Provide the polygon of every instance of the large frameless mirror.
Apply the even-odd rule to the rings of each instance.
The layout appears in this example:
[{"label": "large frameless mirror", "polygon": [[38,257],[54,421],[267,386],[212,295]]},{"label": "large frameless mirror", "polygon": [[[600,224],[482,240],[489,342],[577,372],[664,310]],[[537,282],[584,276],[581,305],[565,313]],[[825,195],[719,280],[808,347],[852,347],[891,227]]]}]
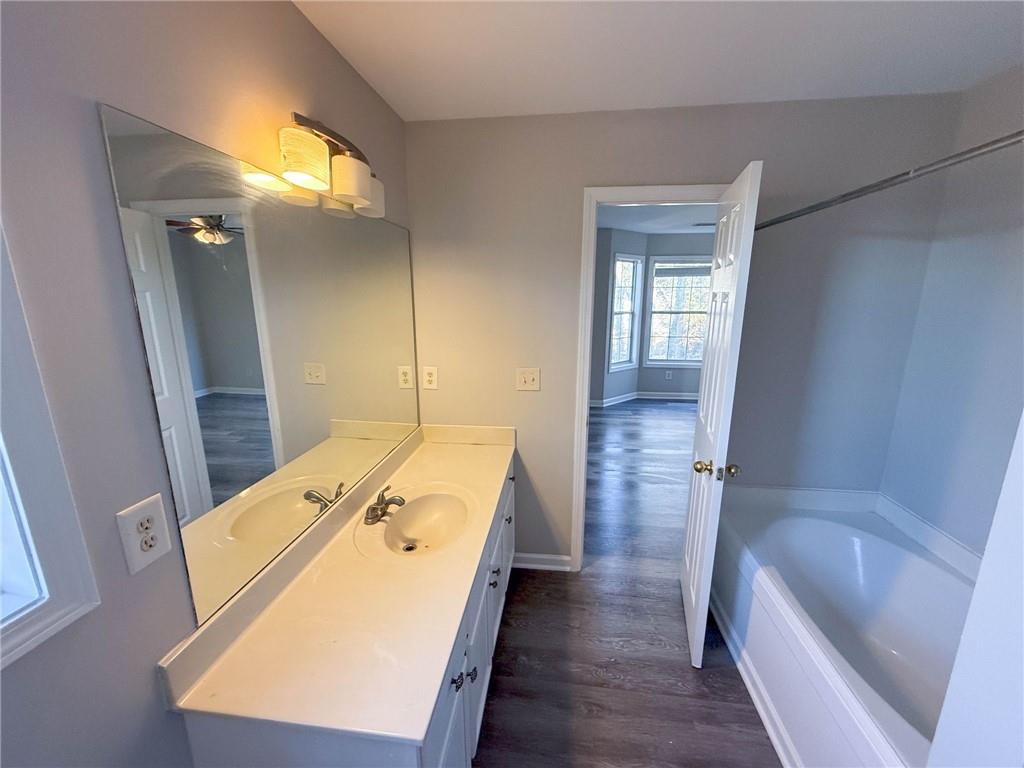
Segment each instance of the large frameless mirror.
[{"label": "large frameless mirror", "polygon": [[407,230],[383,220],[356,216],[324,197],[297,189],[268,190],[245,182],[241,171],[251,169],[232,157],[106,105],[102,113],[126,251],[148,362],[157,413],[198,621],[203,622],[418,426],[410,256]]}]

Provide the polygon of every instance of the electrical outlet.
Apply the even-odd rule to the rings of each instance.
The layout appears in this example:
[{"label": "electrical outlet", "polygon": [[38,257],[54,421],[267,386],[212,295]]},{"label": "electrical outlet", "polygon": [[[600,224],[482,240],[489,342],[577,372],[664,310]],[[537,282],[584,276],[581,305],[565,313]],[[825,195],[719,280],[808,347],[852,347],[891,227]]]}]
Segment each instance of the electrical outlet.
[{"label": "electrical outlet", "polygon": [[521,391],[540,391],[540,368],[516,368],[516,390]]},{"label": "electrical outlet", "polygon": [[664,378],[668,381],[672,380],[673,376],[673,371],[667,369],[664,373]]},{"label": "electrical outlet", "polygon": [[304,362],[304,383],[312,385],[326,385],[326,371],[324,363],[310,362]]},{"label": "electrical outlet", "polygon": [[435,390],[438,389],[438,381],[437,368],[430,366],[423,366],[423,389]]},{"label": "electrical outlet", "polygon": [[402,366],[398,366],[398,385],[400,389],[412,389],[414,386],[412,367],[407,365]]},{"label": "electrical outlet", "polygon": [[171,542],[161,495],[154,495],[116,514],[119,532],[121,537],[129,572],[135,574],[171,550]]}]

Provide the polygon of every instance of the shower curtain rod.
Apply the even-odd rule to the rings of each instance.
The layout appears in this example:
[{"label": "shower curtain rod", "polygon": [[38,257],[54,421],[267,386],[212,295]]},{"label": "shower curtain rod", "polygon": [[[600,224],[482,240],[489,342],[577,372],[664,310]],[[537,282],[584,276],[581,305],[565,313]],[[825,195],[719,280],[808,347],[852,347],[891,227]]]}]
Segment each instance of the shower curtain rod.
[{"label": "shower curtain rod", "polygon": [[825,200],[767,220],[756,225],[754,230],[760,230],[838,205],[918,178],[978,157],[1024,142],[1024,129],[948,156],[933,162],[881,180]]}]

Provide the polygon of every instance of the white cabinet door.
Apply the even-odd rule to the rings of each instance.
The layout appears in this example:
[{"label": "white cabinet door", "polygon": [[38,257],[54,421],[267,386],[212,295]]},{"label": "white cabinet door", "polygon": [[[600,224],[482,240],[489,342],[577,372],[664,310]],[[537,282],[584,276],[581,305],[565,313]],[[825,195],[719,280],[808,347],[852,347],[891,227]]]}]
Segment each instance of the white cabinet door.
[{"label": "white cabinet door", "polygon": [[510,572],[515,551],[515,491],[514,478],[510,478],[508,499],[500,523],[503,527],[502,547],[503,555],[503,574],[506,585]]},{"label": "white cabinet door", "polygon": [[504,553],[504,537],[508,526],[501,520],[498,526],[498,535],[493,546],[486,574],[485,590],[488,615],[487,634],[487,652],[489,657],[493,653],[501,618],[504,602],[504,584],[505,570],[503,561]]},{"label": "white cabinet door", "polygon": [[475,756],[486,702],[486,697],[491,669],[491,644],[488,635],[488,621],[487,600],[480,600],[476,617],[472,628],[466,666],[466,681],[464,689],[466,696],[466,721],[468,750],[470,757]]},{"label": "white cabinet door", "polygon": [[467,768],[470,764],[470,758],[467,741],[465,707],[466,698],[463,694],[465,690],[464,684],[462,690],[456,696],[456,703],[451,716],[440,758],[438,765],[442,768]]}]

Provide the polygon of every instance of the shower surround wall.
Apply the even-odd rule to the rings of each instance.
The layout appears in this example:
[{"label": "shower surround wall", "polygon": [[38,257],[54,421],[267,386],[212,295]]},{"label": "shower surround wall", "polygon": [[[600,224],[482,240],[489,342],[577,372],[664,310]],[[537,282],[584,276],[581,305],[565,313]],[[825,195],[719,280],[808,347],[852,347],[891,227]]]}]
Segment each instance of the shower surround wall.
[{"label": "shower surround wall", "polygon": [[[1022,327],[1022,152],[1018,146],[895,188],[761,231],[756,235],[729,457],[744,468],[742,485],[867,491],[879,493],[879,512],[908,522],[929,538],[933,528],[978,555],[983,551],[1022,404],[1024,331]],[[1016,71],[962,95],[957,127],[944,155],[1020,129],[1024,77]]]}]

